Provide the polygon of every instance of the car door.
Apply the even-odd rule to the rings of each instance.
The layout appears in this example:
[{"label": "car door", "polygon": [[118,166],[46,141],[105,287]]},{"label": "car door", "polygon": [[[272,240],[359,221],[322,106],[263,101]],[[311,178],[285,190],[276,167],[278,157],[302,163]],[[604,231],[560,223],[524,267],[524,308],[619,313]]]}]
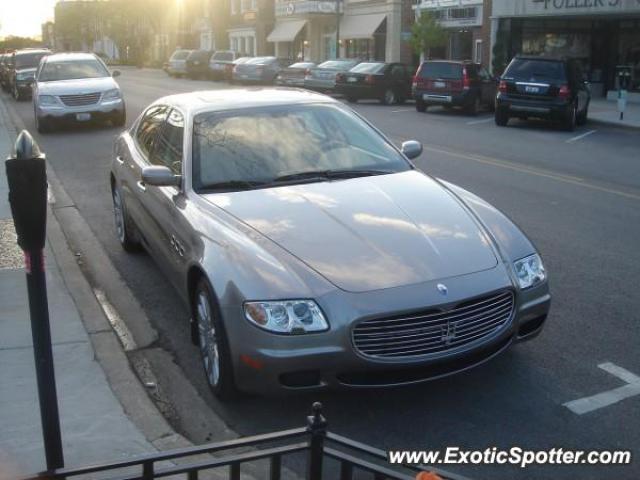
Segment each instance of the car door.
[{"label": "car door", "polygon": [[144,207],[143,200],[146,195],[147,187],[142,180],[142,169],[152,164],[150,159],[156,147],[158,135],[170,109],[165,105],[154,105],[145,112],[136,126],[130,143],[127,148],[117,154],[117,161],[122,165],[120,178],[125,203],[128,213],[138,228],[145,244],[154,253],[156,249],[153,242],[153,234],[147,212]]},{"label": "car door", "polygon": [[[154,248],[157,253],[159,263],[171,281],[176,283],[178,287],[179,279],[183,278],[181,272],[185,269],[187,255],[188,235],[190,227],[185,217],[186,198],[182,187],[170,186],[163,187],[147,185],[142,200],[142,206],[148,218],[148,227],[153,238]],[[168,167],[175,175],[183,175],[183,150],[185,125],[184,116],[178,109],[172,108],[168,114],[163,126],[158,135],[155,147],[150,158],[151,164]]]}]

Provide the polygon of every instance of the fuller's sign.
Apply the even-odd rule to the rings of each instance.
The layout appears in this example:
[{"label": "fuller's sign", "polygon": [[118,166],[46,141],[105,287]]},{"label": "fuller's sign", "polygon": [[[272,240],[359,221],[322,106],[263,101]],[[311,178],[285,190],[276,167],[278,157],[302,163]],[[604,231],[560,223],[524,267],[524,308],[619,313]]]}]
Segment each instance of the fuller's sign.
[{"label": "fuller's sign", "polygon": [[510,17],[544,15],[567,15],[614,14],[636,13],[640,14],[640,0],[493,0],[493,17]]}]

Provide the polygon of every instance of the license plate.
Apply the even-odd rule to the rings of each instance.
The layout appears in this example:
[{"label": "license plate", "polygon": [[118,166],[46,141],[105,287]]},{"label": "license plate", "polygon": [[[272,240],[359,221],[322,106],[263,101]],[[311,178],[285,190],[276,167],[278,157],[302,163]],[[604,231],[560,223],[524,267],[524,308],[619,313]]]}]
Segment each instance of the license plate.
[{"label": "license plate", "polygon": [[444,88],[446,87],[446,83],[441,81],[435,81],[434,84],[435,88]]},{"label": "license plate", "polygon": [[349,82],[357,82],[357,79],[358,78],[350,76],[352,77],[348,77],[347,80]]},{"label": "license plate", "polygon": [[76,116],[76,120],[79,121],[89,121],[91,118],[91,114],[89,113],[77,113]]},{"label": "license plate", "polygon": [[539,87],[531,86],[526,86],[525,88],[525,92],[528,93],[539,93],[540,90]]}]

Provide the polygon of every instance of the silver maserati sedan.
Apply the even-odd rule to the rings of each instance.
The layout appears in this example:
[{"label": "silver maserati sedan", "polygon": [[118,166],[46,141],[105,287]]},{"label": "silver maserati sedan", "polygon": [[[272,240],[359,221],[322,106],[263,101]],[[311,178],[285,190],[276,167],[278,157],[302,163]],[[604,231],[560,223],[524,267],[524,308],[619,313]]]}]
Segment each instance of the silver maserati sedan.
[{"label": "silver maserati sedan", "polygon": [[191,337],[199,347],[209,384],[220,398],[232,398],[237,391],[264,393],[337,387],[382,387],[417,383],[467,370],[498,355],[512,344],[535,337],[543,327],[551,304],[546,272],[536,248],[504,214],[470,192],[422,172],[410,162],[422,153],[422,144],[410,140],[397,149],[383,134],[347,106],[326,96],[295,89],[266,88],[196,92],[157,99],[116,142],[110,178],[118,239],[127,252],[144,247],[156,260],[191,310]]}]

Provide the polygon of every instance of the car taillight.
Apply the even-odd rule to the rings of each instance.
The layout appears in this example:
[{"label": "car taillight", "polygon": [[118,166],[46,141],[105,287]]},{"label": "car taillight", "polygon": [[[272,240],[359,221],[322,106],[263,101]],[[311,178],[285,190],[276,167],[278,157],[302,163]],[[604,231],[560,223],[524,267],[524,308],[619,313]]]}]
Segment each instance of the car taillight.
[{"label": "car taillight", "polygon": [[566,99],[570,97],[571,93],[570,89],[568,85],[562,85],[559,89],[558,93],[558,97],[561,98]]},{"label": "car taillight", "polygon": [[365,78],[365,83],[370,84],[374,84],[375,82],[375,77],[372,75],[367,75]]},{"label": "car taillight", "polygon": [[507,82],[503,80],[502,79],[499,83],[498,89],[500,93],[507,93]]},{"label": "car taillight", "polygon": [[463,67],[463,72],[462,70],[463,78],[463,90],[469,90],[471,86],[471,84],[470,77],[469,77],[467,69]]}]

